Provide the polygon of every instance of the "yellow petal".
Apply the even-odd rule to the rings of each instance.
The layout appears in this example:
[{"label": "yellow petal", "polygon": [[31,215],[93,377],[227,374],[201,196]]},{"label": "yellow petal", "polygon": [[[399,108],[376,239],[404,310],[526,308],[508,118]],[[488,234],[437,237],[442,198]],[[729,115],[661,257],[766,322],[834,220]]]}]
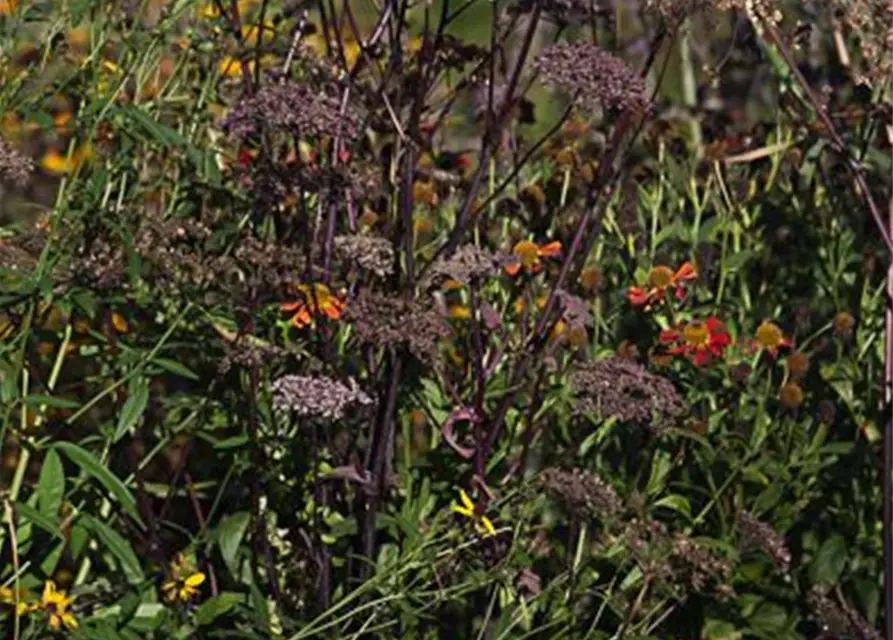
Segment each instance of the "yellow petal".
[{"label": "yellow petal", "polygon": [[495,535],[496,531],[495,527],[492,522],[489,518],[485,516],[481,516],[480,521],[481,524],[488,535]]},{"label": "yellow petal", "polygon": [[200,585],[204,582],[206,578],[205,574],[199,572],[191,575],[185,580],[184,584],[189,587],[196,587]]},{"label": "yellow petal", "polygon": [[451,504],[451,510],[462,515],[469,517],[473,517],[474,513],[473,509],[468,509],[455,504]]},{"label": "yellow petal", "polygon": [[464,490],[465,489],[460,489],[460,497],[465,508],[473,513],[474,509],[474,503],[468,495]]}]

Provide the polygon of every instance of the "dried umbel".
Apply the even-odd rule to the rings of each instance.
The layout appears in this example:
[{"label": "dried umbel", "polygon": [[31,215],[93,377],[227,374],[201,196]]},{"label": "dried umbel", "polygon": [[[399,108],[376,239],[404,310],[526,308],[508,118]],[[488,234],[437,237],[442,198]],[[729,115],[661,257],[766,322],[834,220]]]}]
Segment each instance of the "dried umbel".
[{"label": "dried umbel", "polygon": [[453,255],[447,258],[438,258],[432,266],[429,274],[423,284],[425,288],[437,287],[447,280],[454,280],[467,285],[497,275],[502,268],[511,262],[511,257],[503,253],[498,253],[471,245],[463,245],[456,250]]},{"label": "dried umbel", "polygon": [[220,374],[227,374],[231,369],[240,368],[248,370],[256,368],[262,368],[280,363],[290,354],[287,349],[251,339],[247,336],[242,336],[233,341],[223,341],[223,355],[218,363],[218,370]]},{"label": "dried umbel", "polygon": [[558,500],[571,515],[582,520],[594,519],[610,521],[616,519],[623,509],[623,504],[615,489],[596,474],[578,469],[565,470],[556,468],[547,468],[540,474],[539,479],[546,492]]},{"label": "dried umbel", "polygon": [[385,238],[363,235],[342,235],[334,238],[334,250],[336,255],[343,262],[383,278],[388,276],[394,271],[394,252],[391,243]]},{"label": "dried umbel", "polygon": [[33,164],[31,160],[13,147],[5,140],[0,139],[0,177],[4,181],[10,182],[18,186],[22,186],[27,182],[29,177],[33,170]]},{"label": "dried umbel", "polygon": [[745,551],[757,549],[763,551],[772,559],[775,570],[780,575],[786,576],[790,573],[791,554],[788,548],[784,537],[769,525],[756,519],[753,515],[745,511],[740,515],[739,520],[742,536],[742,546]]},{"label": "dried umbel", "polygon": [[346,384],[334,379],[324,376],[285,375],[275,380],[272,385],[274,410],[288,412],[302,416],[322,419],[337,420],[343,417],[347,409],[353,405],[369,405],[373,400],[361,390],[354,379],[349,378]]},{"label": "dried umbel", "polygon": [[647,96],[645,81],[630,69],[624,61],[610,53],[592,44],[578,43],[571,44],[563,43],[546,48],[536,61],[536,67],[546,83],[560,87],[574,96],[575,103],[584,110],[592,111],[602,107],[643,114],[648,109],[650,102]]},{"label": "dried umbel", "polygon": [[833,601],[821,587],[813,587],[807,595],[807,604],[817,625],[821,631],[820,640],[839,640],[843,639],[860,640],[882,640],[882,634],[871,626],[858,612],[848,605],[841,605]]},{"label": "dried umbel", "polygon": [[649,372],[639,364],[620,357],[612,357],[597,361],[585,361],[577,364],[571,375],[571,385],[576,401],[575,411],[580,414],[591,414],[616,417],[618,420],[660,425],[668,418],[684,415],[689,409],[670,380]]},{"label": "dried umbel", "polygon": [[629,551],[641,566],[643,571],[653,579],[655,583],[666,588],[680,587],[700,592],[714,592],[723,598],[731,593],[731,588],[727,582],[733,572],[731,564],[705,544],[684,534],[671,534],[665,524],[659,521],[634,519],[627,524],[623,538]]},{"label": "dried umbel", "polygon": [[346,318],[352,323],[357,336],[361,343],[377,346],[389,346],[406,345],[414,356],[423,362],[430,363],[437,358],[438,339],[447,335],[449,328],[437,312],[416,302],[411,303],[401,298],[368,292],[364,292],[348,304]]},{"label": "dried umbel", "polygon": [[893,5],[887,0],[833,0],[832,2],[820,4],[830,7],[834,12],[835,18],[841,22],[850,33],[858,34],[861,51],[864,59],[862,67],[865,71],[858,79],[864,83],[881,85],[888,81],[893,70]]},{"label": "dried umbel", "polygon": [[349,103],[342,108],[341,100],[324,92],[317,91],[308,84],[291,82],[266,84],[256,94],[245,98],[237,104],[223,122],[225,132],[237,137],[243,137],[258,132],[263,126],[295,135],[326,136],[339,136],[350,141],[358,136],[361,118]]}]

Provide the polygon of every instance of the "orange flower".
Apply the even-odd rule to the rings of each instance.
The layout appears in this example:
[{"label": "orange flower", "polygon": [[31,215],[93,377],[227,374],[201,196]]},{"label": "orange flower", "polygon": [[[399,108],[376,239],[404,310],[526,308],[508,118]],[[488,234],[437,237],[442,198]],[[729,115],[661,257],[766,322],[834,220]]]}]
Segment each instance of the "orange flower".
[{"label": "orange flower", "polygon": [[627,296],[631,303],[636,306],[649,306],[664,299],[667,290],[675,286],[675,295],[680,300],[684,294],[683,283],[697,278],[697,271],[690,262],[686,262],[674,273],[670,267],[662,265],[654,266],[648,274],[648,288],[636,287],[628,287]]},{"label": "orange flower", "polygon": [[545,257],[552,257],[560,255],[562,247],[560,242],[556,241],[544,245],[540,245],[528,240],[522,240],[515,245],[512,252],[518,261],[505,267],[506,271],[513,276],[517,275],[523,267],[525,272],[532,274],[537,273],[543,268],[540,258]]},{"label": "orange flower", "polygon": [[764,321],[757,329],[755,335],[755,343],[759,348],[763,348],[774,358],[777,354],[780,347],[788,347],[792,345],[792,341],[785,337],[781,329],[775,324],[769,321]]},{"label": "orange flower", "polygon": [[311,285],[299,285],[295,288],[302,295],[303,299],[297,301],[280,304],[280,309],[285,312],[294,312],[291,322],[294,327],[301,328],[312,324],[313,316],[322,314],[333,320],[339,319],[344,311],[345,305],[344,301],[329,290],[327,286],[318,283]]},{"label": "orange flower", "polygon": [[665,345],[676,345],[667,350],[669,354],[683,354],[691,357],[694,364],[699,366],[709,363],[712,358],[721,356],[725,348],[732,342],[724,324],[717,317],[710,317],[705,322],[695,321],[691,322],[680,328],[665,330],[661,331],[659,338],[660,342]]}]

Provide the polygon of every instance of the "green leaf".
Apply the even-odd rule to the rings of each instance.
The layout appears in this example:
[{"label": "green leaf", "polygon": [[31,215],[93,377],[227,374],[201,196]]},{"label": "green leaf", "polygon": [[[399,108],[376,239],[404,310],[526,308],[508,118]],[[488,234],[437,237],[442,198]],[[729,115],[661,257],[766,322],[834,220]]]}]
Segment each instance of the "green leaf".
[{"label": "green leaf", "polygon": [[137,584],[146,580],[138,558],[127,540],[119,533],[103,522],[85,514],[81,519],[86,528],[96,535],[109,552],[118,560],[126,578],[132,584]]},{"label": "green leaf", "polygon": [[652,462],[651,472],[646,490],[646,495],[652,495],[661,491],[664,486],[665,480],[671,469],[670,453],[666,451],[659,451],[654,456]]},{"label": "green leaf", "polygon": [[809,568],[809,578],[812,583],[833,586],[838,582],[847,562],[847,546],[845,538],[841,535],[836,534],[824,541],[812,561]]},{"label": "green leaf", "polygon": [[673,494],[664,497],[654,503],[654,508],[664,507],[678,512],[691,519],[691,507],[688,499],[681,495],[677,494]]},{"label": "green leaf", "polygon": [[55,537],[62,538],[61,530],[55,518],[48,517],[39,511],[31,507],[26,504],[17,502],[15,505],[15,510],[17,514]]},{"label": "green leaf", "polygon": [[149,397],[149,383],[147,379],[141,376],[133,377],[128,385],[128,395],[121,412],[113,439],[113,443],[119,440],[134,427],[145,411]]},{"label": "green leaf", "polygon": [[195,381],[200,380],[200,377],[193,371],[182,364],[172,359],[155,357],[150,362],[173,374]]},{"label": "green leaf", "polygon": [[748,621],[754,631],[758,631],[764,637],[778,638],[785,629],[787,624],[787,614],[784,608],[779,605],[768,602],[763,602],[755,611]]},{"label": "green leaf", "polygon": [[125,512],[142,525],[142,521],[139,515],[134,497],[130,491],[122,481],[108,469],[100,464],[91,453],[71,442],[60,442],[53,445],[54,449],[61,450],[69,459],[86,473],[98,481],[111,494],[116,498]]},{"label": "green leaf", "polygon": [[223,592],[218,595],[208,599],[199,606],[195,612],[195,623],[199,626],[207,625],[214,621],[218,617],[228,612],[237,604],[241,602],[245,599],[245,595],[234,592]]},{"label": "green leaf", "polygon": [[65,491],[65,479],[64,470],[58,453],[54,450],[50,449],[45,456],[37,486],[38,508],[43,515],[51,518],[57,516],[62,503]]},{"label": "green leaf", "polygon": [[224,561],[232,576],[238,577],[237,555],[239,547],[247,529],[250,519],[250,513],[243,511],[224,516],[217,528],[217,541]]},{"label": "green leaf", "polygon": [[81,406],[79,402],[68,399],[42,394],[31,394],[25,398],[24,402],[26,406],[38,409],[44,406],[67,409],[75,409]]},{"label": "green leaf", "polygon": [[723,267],[729,271],[735,271],[743,267],[752,259],[754,252],[750,250],[744,250],[728,255],[723,262]]}]

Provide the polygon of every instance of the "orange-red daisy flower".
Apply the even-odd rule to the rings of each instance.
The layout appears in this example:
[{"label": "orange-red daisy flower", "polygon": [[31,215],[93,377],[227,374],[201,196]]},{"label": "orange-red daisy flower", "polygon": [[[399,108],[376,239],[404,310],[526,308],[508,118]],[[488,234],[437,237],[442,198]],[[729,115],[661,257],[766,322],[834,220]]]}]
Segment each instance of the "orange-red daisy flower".
[{"label": "orange-red daisy flower", "polygon": [[628,287],[627,296],[631,303],[636,306],[650,305],[659,302],[664,299],[666,292],[669,288],[675,288],[675,296],[681,299],[684,294],[683,283],[697,278],[697,270],[690,262],[686,262],[675,272],[669,267],[662,265],[655,266],[650,270],[647,280],[647,287]]},{"label": "orange-red daisy flower", "polygon": [[692,321],[680,327],[661,331],[659,338],[661,344],[670,346],[667,352],[671,354],[683,354],[691,358],[694,364],[699,366],[709,363],[712,358],[721,356],[725,348],[731,344],[731,339],[723,322],[715,317],[711,317],[704,321]]},{"label": "orange-red daisy flower", "polygon": [[505,268],[508,273],[513,276],[518,274],[523,267],[525,272],[533,274],[542,270],[543,266],[540,258],[547,257],[552,257],[560,255],[562,247],[560,242],[554,241],[544,245],[538,245],[534,242],[527,240],[522,240],[515,245],[512,252],[517,261],[512,264],[508,264]]},{"label": "orange-red daisy flower", "polygon": [[294,312],[291,322],[296,328],[302,328],[311,324],[314,316],[322,314],[335,321],[340,318],[345,308],[345,302],[335,294],[325,285],[317,283],[310,285],[299,285],[295,288],[302,296],[301,300],[281,304],[280,309],[285,312]]},{"label": "orange-red daisy flower", "polygon": [[755,333],[755,343],[758,348],[763,348],[774,358],[781,347],[788,347],[792,346],[792,342],[790,338],[785,337],[781,329],[774,323],[770,321],[764,321],[757,329]]}]

